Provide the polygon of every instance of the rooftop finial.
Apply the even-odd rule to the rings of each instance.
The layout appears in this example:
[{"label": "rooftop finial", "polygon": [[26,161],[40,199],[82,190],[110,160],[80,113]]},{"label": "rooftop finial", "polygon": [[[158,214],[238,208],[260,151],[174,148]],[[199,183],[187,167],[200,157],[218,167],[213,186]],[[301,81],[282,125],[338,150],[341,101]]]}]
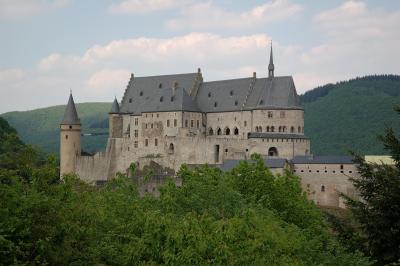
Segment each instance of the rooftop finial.
[{"label": "rooftop finial", "polygon": [[273,76],[274,78],[274,70],[273,55],[272,45],[272,41],[271,39],[270,54],[270,58],[268,68],[268,77],[272,78]]}]

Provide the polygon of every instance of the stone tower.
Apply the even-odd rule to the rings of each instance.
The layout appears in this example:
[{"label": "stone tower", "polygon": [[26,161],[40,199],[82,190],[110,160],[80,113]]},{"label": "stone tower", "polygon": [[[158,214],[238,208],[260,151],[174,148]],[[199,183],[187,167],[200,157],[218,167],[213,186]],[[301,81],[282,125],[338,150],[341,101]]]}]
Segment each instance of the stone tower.
[{"label": "stone tower", "polygon": [[109,138],[121,138],[123,134],[122,129],[122,117],[120,114],[119,105],[117,99],[115,98],[111,109],[109,113]]},{"label": "stone tower", "polygon": [[81,124],[77,114],[74,101],[71,93],[67,104],[62,122],[60,124],[60,176],[71,173],[75,173],[77,159],[80,155],[81,151]]}]

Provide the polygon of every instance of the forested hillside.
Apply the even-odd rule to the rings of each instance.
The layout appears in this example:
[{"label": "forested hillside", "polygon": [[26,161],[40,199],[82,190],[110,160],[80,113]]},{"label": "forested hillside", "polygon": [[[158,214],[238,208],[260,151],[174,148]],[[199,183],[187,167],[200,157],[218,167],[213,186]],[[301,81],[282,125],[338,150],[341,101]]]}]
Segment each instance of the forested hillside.
[{"label": "forested hillside", "polygon": [[[393,111],[393,107],[400,104],[400,77],[393,75],[382,75],[378,76],[369,76],[323,86],[310,91],[301,96],[301,100],[305,108],[305,134],[311,138],[311,149],[314,154],[346,154],[349,149],[358,151],[364,154],[383,154],[384,150],[377,140],[376,135],[382,132],[385,126],[391,126],[396,130],[400,130],[400,124],[396,119],[396,115]],[[65,106],[55,106],[46,108],[23,112],[11,112],[2,115],[11,125],[17,129],[23,141],[27,143],[37,145],[46,151],[58,154],[59,140],[59,123],[62,118]],[[83,133],[102,132],[107,132],[108,125],[107,114],[111,107],[111,103],[82,103],[77,105],[77,110],[83,126]],[[82,137],[83,150],[91,152],[105,149],[107,135]]]},{"label": "forested hillside", "polygon": [[[62,119],[65,110],[65,106],[55,106],[51,107],[21,112],[10,112],[2,115],[12,126],[16,128],[22,140],[26,143],[36,145],[47,152],[58,154],[59,148],[59,124]],[[81,103],[76,105],[77,109],[82,125],[82,133],[95,133],[104,132],[108,133],[108,123],[107,116],[111,107],[111,103]],[[82,149],[86,151],[91,152],[104,149],[107,137],[107,135],[99,135],[101,136],[82,137]]]},{"label": "forested hillside", "polygon": [[334,84],[330,84],[317,88],[302,95],[301,99],[305,109],[305,133],[311,140],[311,149],[314,154],[343,154],[347,153],[349,149],[365,154],[381,154],[385,153],[382,146],[376,138],[377,134],[381,134],[386,126],[392,126],[398,133],[400,130],[400,124],[398,120],[397,114],[393,111],[394,107],[400,105],[400,76],[390,75],[382,75],[378,76],[368,76]]}]

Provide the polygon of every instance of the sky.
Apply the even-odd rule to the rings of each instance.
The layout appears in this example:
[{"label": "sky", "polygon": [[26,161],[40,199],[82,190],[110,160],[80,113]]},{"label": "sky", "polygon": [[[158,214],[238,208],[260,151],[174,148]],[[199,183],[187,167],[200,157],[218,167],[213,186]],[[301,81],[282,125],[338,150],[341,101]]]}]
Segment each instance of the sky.
[{"label": "sky", "polygon": [[354,1],[246,0],[116,0],[0,0],[0,113],[27,110],[66,103],[71,89],[76,102],[92,102],[121,100],[131,74],[142,76],[196,72],[200,67],[205,81],[249,77],[256,71],[258,77],[267,77],[270,44],[272,40],[274,52],[275,76],[293,75],[299,95],[317,86],[371,74],[400,74],[400,1],[386,0],[366,1]]}]

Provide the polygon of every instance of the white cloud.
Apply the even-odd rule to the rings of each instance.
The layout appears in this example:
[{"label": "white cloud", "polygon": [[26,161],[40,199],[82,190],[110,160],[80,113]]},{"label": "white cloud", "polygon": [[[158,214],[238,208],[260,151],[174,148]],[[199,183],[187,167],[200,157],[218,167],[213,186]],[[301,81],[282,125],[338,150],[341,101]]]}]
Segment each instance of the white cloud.
[{"label": "white cloud", "polygon": [[302,5],[294,4],[287,0],[274,0],[255,7],[250,10],[242,12],[236,12],[230,11],[215,5],[213,1],[201,2],[196,4],[184,6],[181,10],[181,17],[169,20],[166,25],[170,29],[179,30],[184,29],[205,30],[226,29],[239,29],[262,26],[269,22],[278,21],[290,18],[302,10]]},{"label": "white cloud", "polygon": [[90,76],[87,82],[88,87],[92,89],[97,92],[101,91],[112,90],[112,89],[117,90],[122,90],[122,89],[129,79],[131,73],[127,70],[122,69],[116,70],[111,70],[105,69],[100,71],[99,71]]},{"label": "white cloud", "polygon": [[[4,96],[0,105],[0,112],[22,108],[30,108],[65,103],[71,88],[77,101],[111,101],[115,93],[121,99],[131,72],[139,76],[194,72],[201,67],[205,81],[251,76],[254,70],[259,78],[267,75],[267,69],[270,37],[265,34],[252,34],[228,37],[221,34],[202,32],[193,32],[188,34],[167,38],[149,38],[143,37],[117,40],[101,45],[94,45],[81,54],[51,54],[42,59],[33,69],[3,69],[0,73],[0,90],[7,90],[7,101]],[[274,40],[275,75],[293,75],[299,92],[303,92],[316,86],[362,75],[378,73],[400,73],[399,63],[400,32],[396,27],[400,22],[400,12],[396,11],[371,8],[363,2],[347,2],[337,7],[317,14],[311,20],[315,34],[319,37],[318,44],[307,49],[294,39],[293,44],[284,44]],[[26,94],[30,97],[20,97]]]},{"label": "white cloud", "polygon": [[116,14],[142,14],[157,11],[169,9],[177,7],[184,3],[184,0],[126,0],[116,4],[112,4],[109,8],[109,12]]},{"label": "white cloud", "polygon": [[65,6],[68,4],[69,0],[0,0],[0,19],[8,19],[21,18],[25,17],[39,14],[44,12],[48,12]]}]

